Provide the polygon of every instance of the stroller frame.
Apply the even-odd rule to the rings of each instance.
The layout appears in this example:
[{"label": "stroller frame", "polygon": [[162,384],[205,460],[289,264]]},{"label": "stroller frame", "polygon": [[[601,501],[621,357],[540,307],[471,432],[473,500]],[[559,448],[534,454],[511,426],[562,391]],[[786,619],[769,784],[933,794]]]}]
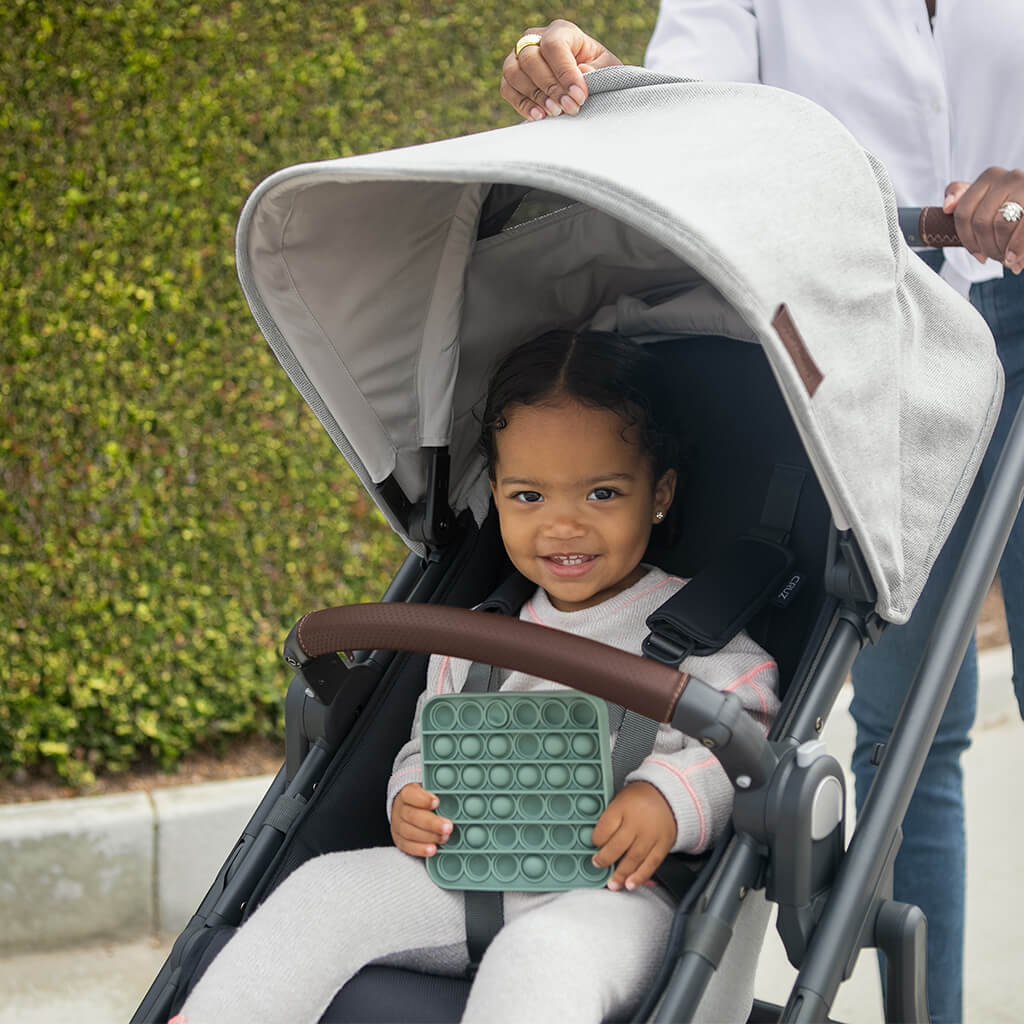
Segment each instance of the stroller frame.
[{"label": "stroller frame", "polygon": [[[733,815],[735,834],[722,843],[678,911],[659,980],[636,1012],[635,1020],[682,1021],[690,1019],[725,948],[747,892],[767,885],[769,898],[780,904],[779,929],[798,975],[785,1008],[755,1002],[752,1020],[825,1021],[840,984],[849,976],[860,949],[879,947],[887,958],[886,1020],[927,1021],[924,953],[926,924],[920,910],[892,901],[892,866],[900,841],[900,825],[1024,493],[1024,415],[1018,412],[920,665],[848,847],[844,849],[842,829],[817,836],[816,799],[823,779],[841,776],[836,763],[812,749],[857,653],[887,625],[878,615],[873,573],[855,530],[834,527],[824,570],[826,597],[814,628],[818,642],[795,671],[786,700],[767,742],[753,737],[737,751],[729,775],[739,782]],[[164,1019],[218,925],[238,925],[247,907],[266,894],[268,874],[325,775],[385,675],[408,650],[422,650],[395,632],[387,650],[362,647],[330,707],[315,700],[304,675],[324,652],[308,652],[288,693],[286,762],[132,1020],[134,1024]],[[432,601],[466,556],[457,546],[447,550],[434,542],[451,529],[444,462],[430,445],[417,528],[407,518],[408,535],[421,546],[407,559],[384,598],[385,604]],[[720,727],[719,708],[710,709],[706,723],[694,727],[696,710],[681,701],[687,733]],[[410,512],[415,503],[389,503],[383,487],[379,496],[390,514]],[[630,697],[623,691],[616,698],[628,707]],[[664,81],[645,75],[642,85]]]}]

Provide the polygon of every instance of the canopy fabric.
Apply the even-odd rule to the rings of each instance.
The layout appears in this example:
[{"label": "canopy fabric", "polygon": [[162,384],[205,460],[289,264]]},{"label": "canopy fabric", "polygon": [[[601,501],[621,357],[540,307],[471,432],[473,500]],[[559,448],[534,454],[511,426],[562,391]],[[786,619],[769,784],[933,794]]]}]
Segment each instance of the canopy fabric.
[{"label": "canopy fabric", "polygon": [[[561,117],[408,148],[292,167],[271,176],[256,189],[244,208],[236,241],[239,273],[251,309],[282,364],[369,490],[392,475],[412,501],[422,497],[427,477],[423,446],[451,446],[451,504],[481,513],[486,501],[474,414],[492,365],[514,345],[552,327],[612,326],[643,341],[690,333],[736,336],[762,346],[840,528],[852,528],[878,591],[878,613],[895,624],[906,621],[971,486],[1000,408],[1003,376],[990,334],[980,315],[908,250],[900,234],[892,191],[883,169],[829,113],[792,94],[763,86],[682,81],[628,67],[589,74],[591,97],[578,117]],[[484,201],[493,183],[527,186],[566,197],[560,209],[478,241],[477,228]]]}]

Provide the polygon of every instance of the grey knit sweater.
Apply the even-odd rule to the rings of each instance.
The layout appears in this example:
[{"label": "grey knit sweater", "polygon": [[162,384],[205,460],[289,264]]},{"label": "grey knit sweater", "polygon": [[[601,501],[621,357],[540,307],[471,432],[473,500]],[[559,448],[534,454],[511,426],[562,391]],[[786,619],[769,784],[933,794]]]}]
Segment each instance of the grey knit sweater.
[{"label": "grey knit sweater", "polygon": [[[626,782],[645,781],[657,787],[672,809],[678,827],[673,851],[698,854],[712,844],[727,822],[732,808],[732,786],[716,758],[698,742],[667,725],[660,726],[651,754],[627,777]],[[636,584],[603,603],[581,611],[562,612],[554,608],[540,587],[519,613],[521,619],[586,637],[640,655],[642,639],[649,633],[644,620],[686,583],[653,567]],[[767,730],[778,709],[777,689],[778,675],[775,661],[743,631],[717,653],[708,657],[689,657],[680,668],[717,689],[734,693],[748,712]],[[398,791],[407,784],[423,780],[419,723],[424,701],[435,695],[459,692],[465,682],[470,662],[436,655],[429,662],[426,687],[417,707],[412,737],[397,755],[387,793],[388,814]],[[521,672],[510,673],[500,688],[504,691],[521,691],[565,689],[559,685]]]}]

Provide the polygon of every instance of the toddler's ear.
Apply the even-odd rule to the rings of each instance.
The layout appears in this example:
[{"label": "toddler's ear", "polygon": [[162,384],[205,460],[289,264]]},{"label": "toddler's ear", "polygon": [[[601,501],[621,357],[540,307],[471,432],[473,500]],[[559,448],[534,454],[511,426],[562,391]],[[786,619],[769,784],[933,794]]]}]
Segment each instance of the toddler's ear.
[{"label": "toddler's ear", "polygon": [[659,479],[655,486],[655,507],[660,510],[666,512],[671,505],[674,498],[677,480],[677,474],[675,469],[668,469]]}]

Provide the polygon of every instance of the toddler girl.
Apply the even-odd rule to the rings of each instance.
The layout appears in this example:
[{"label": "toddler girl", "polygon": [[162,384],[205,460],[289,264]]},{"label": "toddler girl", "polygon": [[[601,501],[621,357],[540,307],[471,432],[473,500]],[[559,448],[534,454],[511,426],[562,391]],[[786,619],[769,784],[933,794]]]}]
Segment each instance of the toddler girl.
[{"label": "toddler girl", "polygon": [[[520,613],[525,620],[568,631],[639,654],[648,616],[685,583],[642,561],[654,526],[664,529],[677,484],[678,441],[671,394],[656,357],[614,334],[558,331],[544,335],[514,350],[497,369],[487,395],[481,438],[503,542],[514,567],[538,587]],[[419,721],[425,699],[462,689],[469,663],[434,655],[410,740],[397,755],[387,797],[394,847],[332,853],[312,859],[293,872],[253,915],[201,978],[176,1021],[198,1024],[316,1022],[340,987],[365,964],[377,960],[444,973],[462,974],[468,965],[463,894],[436,887],[422,866],[452,834],[453,823],[437,814],[438,797],[423,788]],[[733,789],[715,757],[696,741],[662,724],[650,755],[626,779],[592,830],[595,864],[616,867],[606,887],[558,893],[505,893],[505,924],[481,960],[463,1020],[490,1024],[553,1021],[592,1024],[628,1013],[658,970],[673,915],[672,900],[651,877],[668,852],[698,853],[710,847],[729,819]],[[766,729],[777,710],[775,662],[742,632],[714,656],[688,658],[680,668],[718,689],[731,691]],[[767,912],[763,899],[750,896],[729,949],[701,1004],[700,1021],[745,1020],[752,998],[753,970]],[[551,682],[512,671],[500,685],[503,692],[562,689]]]}]

